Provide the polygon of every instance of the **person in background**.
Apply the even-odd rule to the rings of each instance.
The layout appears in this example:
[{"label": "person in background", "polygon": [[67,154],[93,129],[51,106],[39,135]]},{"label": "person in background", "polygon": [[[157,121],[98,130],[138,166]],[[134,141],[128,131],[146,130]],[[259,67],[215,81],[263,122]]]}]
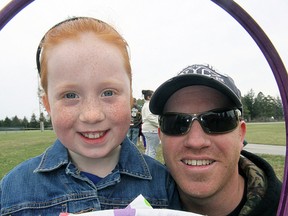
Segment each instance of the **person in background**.
[{"label": "person in background", "polygon": [[150,102],[150,111],[159,116],[159,134],[163,149],[163,154],[166,165],[177,183],[183,210],[210,216],[229,215],[254,216],[262,215],[269,216],[276,215],[281,192],[282,184],[276,176],[274,171],[270,164],[260,157],[256,155],[243,150],[243,144],[246,131],[246,124],[242,118],[243,114],[243,109],[241,101],[241,94],[231,77],[220,73],[210,66],[198,64],[187,67],[176,76],[163,83],[154,93]]},{"label": "person in background", "polygon": [[143,121],[142,128],[142,132],[146,140],[146,147],[145,154],[153,158],[157,157],[156,156],[157,150],[159,146],[158,128],[159,124],[158,123],[158,116],[151,113],[149,109],[149,104],[153,91],[151,90],[142,90],[142,94],[144,95],[144,100],[145,100],[144,104],[142,108],[142,123]]},{"label": "person in background", "polygon": [[141,153],[137,148],[127,137],[130,121],[132,101],[132,86],[130,59],[127,51],[128,45],[122,37],[113,27],[102,21],[87,17],[76,17],[64,21],[51,28],[45,35],[41,41],[37,51],[37,66],[43,89],[43,103],[52,120],[53,128],[57,136],[56,142],[42,154],[23,162],[7,174],[0,182],[0,215],[58,215],[62,212],[69,213],[82,213],[86,212],[127,207],[139,194],[143,195],[154,208],[176,208],[178,201],[173,181],[166,169],[161,163]]},{"label": "person in background", "polygon": [[137,146],[138,138],[140,135],[140,130],[142,122],[141,109],[137,104],[137,102],[136,98],[133,98],[133,105],[131,109],[131,118],[130,127],[127,135],[130,140]]},{"label": "person in background", "polygon": [[139,138],[141,143],[142,142],[144,149],[146,149],[146,139],[142,131],[142,125],[141,125],[139,133]]}]

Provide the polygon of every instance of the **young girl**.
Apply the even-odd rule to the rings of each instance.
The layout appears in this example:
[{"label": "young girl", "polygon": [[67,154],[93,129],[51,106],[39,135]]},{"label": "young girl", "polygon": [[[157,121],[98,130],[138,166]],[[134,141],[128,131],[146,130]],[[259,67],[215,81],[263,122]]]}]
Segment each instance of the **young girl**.
[{"label": "young girl", "polygon": [[141,154],[126,136],[130,123],[130,112],[132,103],[131,70],[126,42],[116,30],[106,23],[92,18],[79,17],[67,20],[58,24],[48,31],[41,41],[37,53],[37,65],[44,93],[43,98],[43,103],[52,120],[53,128],[58,138],[53,145],[41,155],[24,162],[16,167],[2,179],[0,186],[0,199],[1,215],[56,215],[62,212],[77,213],[116,208],[124,208],[140,194],[144,196],[154,208],[178,208],[178,199],[174,192],[174,184],[164,166],[151,158]]}]

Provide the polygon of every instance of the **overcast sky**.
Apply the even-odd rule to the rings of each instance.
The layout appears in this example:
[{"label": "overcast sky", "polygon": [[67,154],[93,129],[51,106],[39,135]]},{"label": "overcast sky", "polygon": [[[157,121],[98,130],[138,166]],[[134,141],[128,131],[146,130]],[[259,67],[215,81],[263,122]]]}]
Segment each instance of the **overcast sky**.
[{"label": "overcast sky", "polygon": [[[248,33],[225,11],[209,0],[58,0],[35,0],[14,17],[0,32],[0,119],[11,118],[16,115],[20,118],[26,116],[29,120],[33,112],[39,116],[39,103],[37,95],[37,85],[38,79],[35,60],[36,49],[41,38],[50,27],[68,17],[75,16],[92,16],[112,24],[127,40],[130,47],[133,76],[133,96],[141,99],[141,89],[148,89],[155,90],[162,82],[175,75],[186,66],[196,63],[209,63],[222,72],[232,77],[244,96],[251,88],[257,93],[261,91],[266,95],[280,96],[274,76],[267,62],[262,53]],[[278,51],[286,67],[288,63],[288,0],[238,0],[237,2],[252,16],[267,34]],[[9,0],[0,0],[0,8],[7,4]]]}]

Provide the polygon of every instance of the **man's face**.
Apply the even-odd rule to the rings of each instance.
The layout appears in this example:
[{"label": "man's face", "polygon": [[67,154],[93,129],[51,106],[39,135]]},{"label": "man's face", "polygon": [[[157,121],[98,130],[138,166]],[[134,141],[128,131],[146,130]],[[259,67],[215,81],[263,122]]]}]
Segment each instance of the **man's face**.
[{"label": "man's face", "polygon": [[[180,195],[182,199],[190,199],[197,198],[204,199],[223,194],[222,198],[229,195],[230,190],[235,190],[239,176],[238,171],[238,162],[241,150],[242,150],[246,127],[244,122],[241,120],[236,129],[230,132],[221,134],[208,134],[204,132],[197,120],[192,123],[190,131],[187,134],[179,136],[170,136],[159,131],[159,135],[162,143],[163,149],[164,160],[178,186]],[[176,112],[192,114],[196,114],[219,108],[225,108],[229,106],[229,100],[220,92],[205,86],[190,86],[179,90],[170,97],[164,108],[164,113],[169,112]]]}]

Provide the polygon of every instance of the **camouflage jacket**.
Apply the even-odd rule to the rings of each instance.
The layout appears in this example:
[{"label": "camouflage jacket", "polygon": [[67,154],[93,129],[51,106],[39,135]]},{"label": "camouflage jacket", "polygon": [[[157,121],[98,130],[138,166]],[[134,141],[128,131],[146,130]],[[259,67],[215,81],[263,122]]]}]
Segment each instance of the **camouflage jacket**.
[{"label": "camouflage jacket", "polygon": [[274,171],[270,164],[263,159],[256,155],[243,150],[241,153],[241,157],[239,161],[239,167],[247,180],[246,185],[247,185],[246,192],[247,190],[246,198],[247,200],[242,209],[239,216],[259,216],[257,215],[266,216],[272,216],[277,215],[277,211],[280,197],[282,184],[276,176]]}]

